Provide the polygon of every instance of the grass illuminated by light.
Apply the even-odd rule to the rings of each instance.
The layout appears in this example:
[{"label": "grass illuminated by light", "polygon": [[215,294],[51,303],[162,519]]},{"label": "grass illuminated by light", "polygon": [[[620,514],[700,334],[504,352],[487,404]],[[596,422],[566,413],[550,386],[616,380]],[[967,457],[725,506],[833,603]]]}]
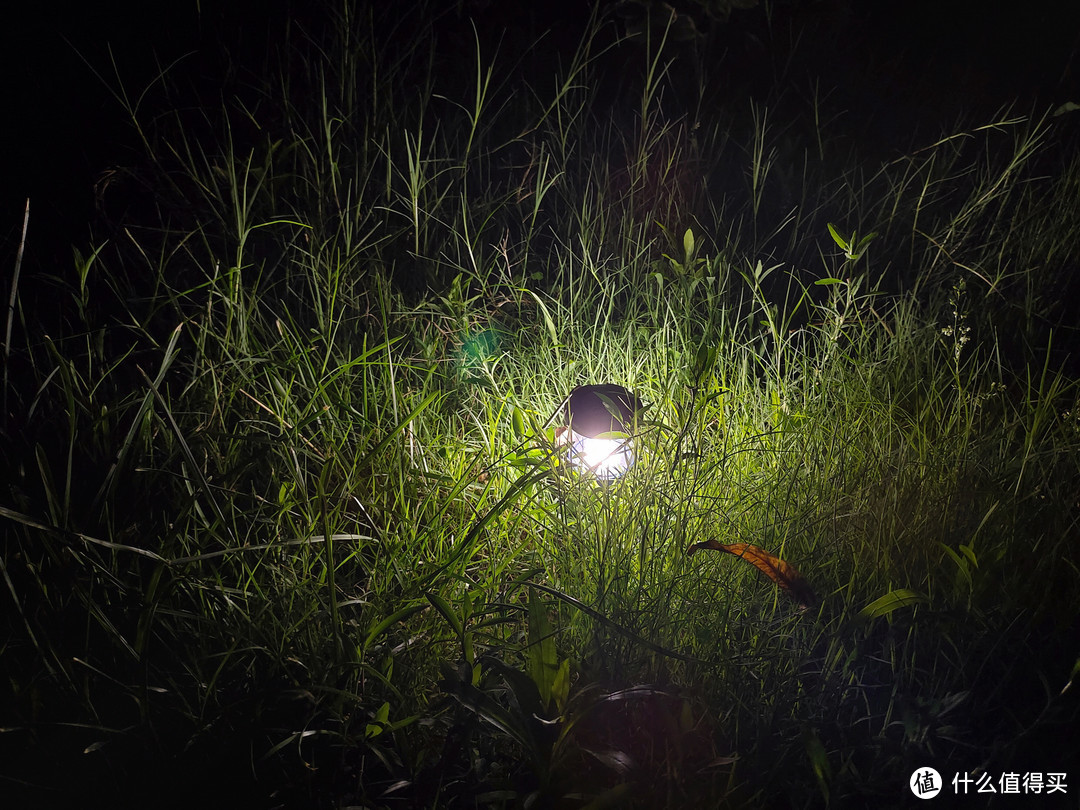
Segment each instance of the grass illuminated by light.
[{"label": "grass illuminated by light", "polygon": [[[5,725],[22,752],[4,774],[34,784],[74,762],[73,792],[154,796],[162,779],[193,801],[222,772],[278,801],[385,807],[544,806],[848,806],[897,795],[916,766],[1052,768],[1077,745],[1050,745],[1059,724],[1074,722],[1080,570],[1075,534],[1080,451],[1078,388],[1054,348],[1071,337],[1056,319],[1080,219],[1080,163],[1068,156],[1065,121],[1005,114],[873,166],[785,142],[780,109],[715,101],[706,82],[697,126],[674,102],[676,74],[655,42],[617,98],[598,98],[598,79],[617,21],[598,19],[554,79],[526,84],[528,59],[477,45],[467,81],[455,80],[431,36],[399,39],[411,26],[342,16],[320,40],[294,29],[276,69],[226,86],[219,106],[196,109],[168,102],[183,76],[166,73],[147,92],[165,115],[144,115],[138,89],[110,79],[143,147],[125,174],[134,205],[113,235],[81,246],[49,283],[59,311],[14,320],[3,517]],[[633,438],[636,463],[611,487],[568,472],[549,418],[577,384],[623,384],[650,404]],[[686,551],[706,539],[756,544],[797,566],[821,599],[807,611],[739,559]],[[827,153],[830,131],[813,134]]]}]

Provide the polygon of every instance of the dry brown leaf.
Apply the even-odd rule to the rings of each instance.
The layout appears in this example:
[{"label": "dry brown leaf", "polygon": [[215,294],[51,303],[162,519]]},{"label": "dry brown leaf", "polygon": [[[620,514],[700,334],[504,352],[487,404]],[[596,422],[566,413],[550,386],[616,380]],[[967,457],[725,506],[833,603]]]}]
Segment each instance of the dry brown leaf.
[{"label": "dry brown leaf", "polygon": [[805,609],[816,603],[816,596],[809,584],[796,568],[778,557],[752,544],[746,543],[724,544],[712,539],[691,545],[687,552],[690,556],[700,550],[715,550],[732,554],[745,560],[757,568],[787,592]]}]

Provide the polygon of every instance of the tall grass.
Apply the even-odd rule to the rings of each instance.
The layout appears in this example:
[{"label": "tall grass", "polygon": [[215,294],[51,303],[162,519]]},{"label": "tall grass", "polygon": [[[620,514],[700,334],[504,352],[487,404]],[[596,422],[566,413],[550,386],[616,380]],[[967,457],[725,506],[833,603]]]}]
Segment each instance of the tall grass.
[{"label": "tall grass", "polygon": [[[679,78],[664,28],[641,49],[598,15],[555,76],[530,76],[534,54],[500,50],[451,17],[426,27],[345,7],[322,32],[291,29],[258,74],[224,87],[220,106],[180,104],[181,77],[163,72],[144,93],[107,78],[143,149],[116,192],[138,203],[49,280],[58,311],[40,319],[22,309],[5,355],[8,478],[2,498],[5,611],[5,785],[65,801],[66,789],[45,787],[61,768],[72,791],[129,801],[390,806],[761,806],[894,801],[918,765],[946,771],[1063,770],[1076,745],[1050,746],[1077,711],[1072,689],[1080,607],[1076,573],[1077,391],[1056,347],[1074,341],[1059,306],[1076,232],[1077,162],[1058,164],[1065,123],[1007,113],[875,167],[830,151],[822,113],[810,144],[776,132],[784,109],[700,96],[701,119],[692,123],[673,99]],[[550,420],[573,385],[604,380],[629,385],[648,403],[637,439],[640,461],[623,480],[604,484],[567,470],[556,449]],[[796,565],[820,597],[804,611],[744,562],[686,551],[704,539],[755,543]],[[596,75],[633,52],[642,74],[603,96]],[[144,115],[148,95],[166,115]]]}]

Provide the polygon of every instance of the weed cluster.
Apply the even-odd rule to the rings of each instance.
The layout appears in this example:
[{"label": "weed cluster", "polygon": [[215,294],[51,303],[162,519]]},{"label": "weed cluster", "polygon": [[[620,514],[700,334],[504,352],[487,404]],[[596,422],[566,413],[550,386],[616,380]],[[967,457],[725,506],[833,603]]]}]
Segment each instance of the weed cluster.
[{"label": "weed cluster", "polygon": [[[182,84],[169,70],[139,93],[109,79],[141,145],[141,157],[112,181],[116,217],[48,281],[55,309],[14,308],[5,347],[2,495],[4,789],[47,786],[62,768],[73,791],[131,799],[378,807],[815,805],[894,800],[915,768],[932,761],[960,771],[1058,767],[1078,746],[1051,744],[1078,713],[1071,683],[1079,650],[1077,389],[1058,352],[1076,347],[1061,301],[1078,236],[1080,161],[1059,158],[1068,121],[1007,114],[871,168],[851,154],[832,155],[824,110],[804,142],[782,126],[784,104],[720,103],[703,79],[689,111],[668,24],[634,33],[598,12],[553,78],[535,79],[542,43],[520,53],[493,47],[462,21],[408,10],[382,16],[344,4],[324,31],[290,30],[257,73],[224,86],[219,107],[169,103]],[[610,483],[568,470],[556,448],[551,418],[574,385],[618,381],[646,401],[632,470]],[[796,565],[821,598],[805,609],[737,559],[686,551],[705,540],[752,543]],[[630,59],[642,69],[612,90],[610,66]],[[148,95],[166,115],[143,115]]]}]

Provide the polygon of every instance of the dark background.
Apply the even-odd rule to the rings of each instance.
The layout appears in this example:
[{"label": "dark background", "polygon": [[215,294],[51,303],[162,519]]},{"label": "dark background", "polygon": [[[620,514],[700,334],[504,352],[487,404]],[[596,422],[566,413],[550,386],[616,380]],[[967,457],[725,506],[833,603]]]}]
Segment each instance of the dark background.
[{"label": "dark background", "polygon": [[[95,185],[109,169],[132,161],[138,142],[111,90],[120,88],[112,58],[128,92],[137,97],[163,68],[178,60],[171,73],[189,87],[186,104],[216,106],[230,74],[264,65],[268,46],[281,39],[285,21],[315,29],[326,19],[320,2],[222,2],[218,0],[167,0],[163,2],[22,3],[3,23],[0,70],[4,103],[0,192],[0,253],[5,281],[9,279],[26,197],[32,199],[26,268],[67,261],[71,245],[88,246],[95,215]],[[1019,114],[1042,114],[1067,101],[1080,103],[1080,1],[1036,0],[1014,4],[953,0],[920,0],[888,3],[875,0],[783,0],[732,13],[730,20],[712,30],[706,59],[722,61],[731,85],[718,91],[730,100],[778,93],[776,78],[820,79],[820,89],[866,145],[868,160],[886,159],[922,139],[928,142],[963,119],[980,124],[1008,104]],[[448,1],[442,23],[453,47],[453,34],[470,15],[491,47],[501,38],[503,55],[545,30],[548,62],[537,58],[537,71],[574,48],[588,15],[589,2]],[[161,95],[151,90],[144,103],[150,111]],[[694,11],[692,1],[672,4],[686,14]]]}]

